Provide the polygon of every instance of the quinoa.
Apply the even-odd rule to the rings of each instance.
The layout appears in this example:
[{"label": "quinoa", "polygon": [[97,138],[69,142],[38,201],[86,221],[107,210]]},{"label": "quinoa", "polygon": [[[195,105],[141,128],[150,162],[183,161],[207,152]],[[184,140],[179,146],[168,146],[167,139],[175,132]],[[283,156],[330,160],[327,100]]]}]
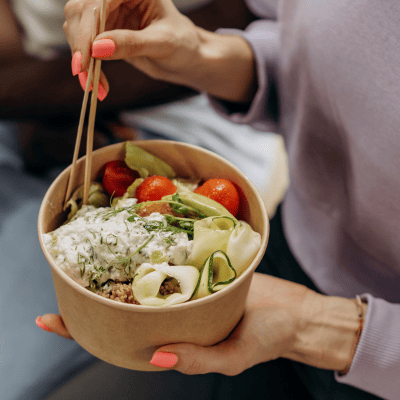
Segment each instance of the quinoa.
[{"label": "quinoa", "polygon": [[102,291],[98,292],[99,295],[106,298],[123,303],[140,305],[134,298],[132,291],[132,284],[130,283],[127,284],[123,283],[116,283],[112,286],[111,290],[106,292]]},{"label": "quinoa", "polygon": [[[109,290],[106,290],[95,292],[99,295],[105,298],[127,304],[131,304],[140,305],[140,304],[134,297],[132,291],[132,283],[114,283]],[[160,295],[168,295],[181,292],[180,287],[178,281],[174,278],[167,278],[160,287]]]},{"label": "quinoa", "polygon": [[161,286],[159,291],[161,295],[169,295],[175,293],[179,293],[181,292],[180,287],[178,281],[174,278],[170,278],[172,279],[166,278],[168,279],[165,279]]}]

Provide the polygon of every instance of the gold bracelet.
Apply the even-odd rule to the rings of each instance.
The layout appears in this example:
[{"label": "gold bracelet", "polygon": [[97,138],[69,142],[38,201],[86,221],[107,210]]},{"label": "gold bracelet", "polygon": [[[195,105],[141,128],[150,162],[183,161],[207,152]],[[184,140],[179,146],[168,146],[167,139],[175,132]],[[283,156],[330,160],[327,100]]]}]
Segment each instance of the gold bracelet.
[{"label": "gold bracelet", "polygon": [[347,374],[352,364],[353,359],[355,355],[358,344],[360,339],[364,324],[363,308],[362,303],[361,297],[357,295],[356,298],[356,303],[358,307],[359,311],[358,318],[359,316],[359,326],[356,332],[356,337],[353,349],[352,350],[352,356],[350,361],[344,370],[340,371],[339,374],[341,376]]}]

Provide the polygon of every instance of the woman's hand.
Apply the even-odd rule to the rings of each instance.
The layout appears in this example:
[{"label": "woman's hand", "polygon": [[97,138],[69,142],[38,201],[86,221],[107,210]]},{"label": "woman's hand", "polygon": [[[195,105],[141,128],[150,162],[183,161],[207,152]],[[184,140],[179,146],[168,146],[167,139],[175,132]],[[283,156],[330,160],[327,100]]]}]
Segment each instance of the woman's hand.
[{"label": "woman's hand", "polygon": [[151,362],[154,365],[165,368],[172,368],[186,374],[220,373],[227,375],[236,375],[257,364],[282,357],[305,363],[320,368],[335,370],[343,370],[352,359],[355,336],[358,327],[357,308],[354,301],[342,298],[324,296],[310,290],[304,286],[266,275],[255,273],[250,289],[243,318],[237,327],[227,339],[216,345],[208,347],[203,347],[190,344],[177,344],[164,346],[157,350]]},{"label": "woman's hand", "polygon": [[296,334],[300,327],[301,320],[300,316],[302,305],[314,298],[315,293],[303,286],[266,275],[255,273],[253,277],[248,296],[244,315],[240,323],[227,339],[214,346],[204,347],[188,344],[167,345],[157,350],[151,364],[162,367],[167,367],[170,360],[178,361],[172,368],[186,374],[222,373],[229,376],[236,375],[257,364],[284,356],[288,349],[293,348],[296,338]]},{"label": "woman's hand", "polygon": [[[185,343],[167,345],[158,349],[151,360],[152,365],[164,368],[172,368],[186,374],[221,373],[227,375],[236,375],[257,364],[282,357],[320,368],[342,371],[351,362],[354,352],[356,333],[359,326],[358,307],[354,301],[348,299],[321,295],[301,285],[263,274],[255,273],[251,285],[247,300],[244,316],[239,324],[227,339],[213,346],[205,347]],[[37,323],[43,329],[51,331],[63,337],[72,339],[59,315],[45,314]]]},{"label": "woman's hand", "polygon": [[[70,0],[65,7],[66,20],[64,27],[73,55],[72,65],[74,74],[81,73],[81,85],[85,81],[84,71],[88,68],[90,56],[107,60],[124,59],[153,78],[188,86],[198,90],[203,90],[222,98],[233,101],[248,101],[255,90],[255,79],[253,54],[250,47],[245,40],[237,36],[224,36],[205,31],[196,26],[176,9],[171,0],[107,0],[106,23],[106,31],[96,37],[92,45],[92,35],[94,20],[93,7],[100,9],[101,0]],[[103,86],[108,87],[104,75],[102,75]]]},{"label": "woman's hand", "polygon": [[[275,359],[283,355],[287,349],[292,348],[299,326],[299,306],[316,294],[303,286],[255,272],[248,296],[244,317],[228,339],[214,346],[204,347],[189,344],[167,345],[157,351],[173,352],[178,356],[179,362],[176,367],[180,372],[191,374],[218,372],[229,375],[234,375],[260,362]],[[42,323],[51,331],[63,337],[71,338],[60,316],[52,314],[47,314],[41,317]]]},{"label": "woman's hand", "polygon": [[36,324],[42,329],[46,331],[55,333],[60,336],[67,339],[73,339],[66,328],[62,319],[59,315],[51,314],[45,314],[45,315],[37,317]]}]

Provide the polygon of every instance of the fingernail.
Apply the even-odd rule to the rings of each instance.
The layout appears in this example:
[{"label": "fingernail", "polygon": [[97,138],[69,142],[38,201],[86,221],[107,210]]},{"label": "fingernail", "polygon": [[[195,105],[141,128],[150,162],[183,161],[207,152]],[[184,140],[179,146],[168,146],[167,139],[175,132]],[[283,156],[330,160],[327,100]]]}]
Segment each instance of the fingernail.
[{"label": "fingernail", "polygon": [[[79,73],[78,76],[81,86],[84,91],[86,90],[86,85],[88,76],[88,72],[86,71]],[[92,82],[89,89],[89,91],[91,91],[93,87]]]},{"label": "fingernail", "polygon": [[101,40],[95,41],[92,46],[92,56],[94,57],[98,57],[102,58],[111,56],[114,53],[115,49],[115,44],[113,40],[109,39],[103,39]]},{"label": "fingernail", "polygon": [[98,98],[101,102],[102,101],[106,98],[107,94],[108,94],[106,90],[101,82],[99,82],[98,91]]},{"label": "fingernail", "polygon": [[158,351],[159,352],[155,352],[150,362],[152,365],[163,368],[170,368],[174,366],[177,363],[178,359],[177,355],[173,353]]},{"label": "fingernail", "polygon": [[74,76],[78,75],[81,71],[82,54],[79,52],[75,52],[72,59],[71,66],[73,76]]},{"label": "fingernail", "polygon": [[35,321],[38,327],[46,331],[51,332],[52,332],[52,330],[42,322],[42,318],[39,316],[38,316]]}]

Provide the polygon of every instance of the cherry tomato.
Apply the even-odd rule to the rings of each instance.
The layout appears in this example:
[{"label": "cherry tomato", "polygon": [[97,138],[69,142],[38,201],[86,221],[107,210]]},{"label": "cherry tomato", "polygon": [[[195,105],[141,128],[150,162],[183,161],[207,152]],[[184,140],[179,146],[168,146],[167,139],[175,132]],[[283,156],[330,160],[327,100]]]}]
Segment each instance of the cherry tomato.
[{"label": "cherry tomato", "polygon": [[112,196],[117,197],[123,196],[129,186],[133,183],[135,179],[139,177],[138,173],[132,170],[128,167],[124,161],[120,160],[115,160],[106,163],[104,169],[103,182],[103,186],[107,193]]},{"label": "cherry tomato", "polygon": [[171,180],[166,177],[162,176],[155,175],[145,179],[136,189],[136,198],[138,199],[138,203],[146,201],[155,201],[160,200],[164,196],[176,193],[177,188],[172,182]]}]

